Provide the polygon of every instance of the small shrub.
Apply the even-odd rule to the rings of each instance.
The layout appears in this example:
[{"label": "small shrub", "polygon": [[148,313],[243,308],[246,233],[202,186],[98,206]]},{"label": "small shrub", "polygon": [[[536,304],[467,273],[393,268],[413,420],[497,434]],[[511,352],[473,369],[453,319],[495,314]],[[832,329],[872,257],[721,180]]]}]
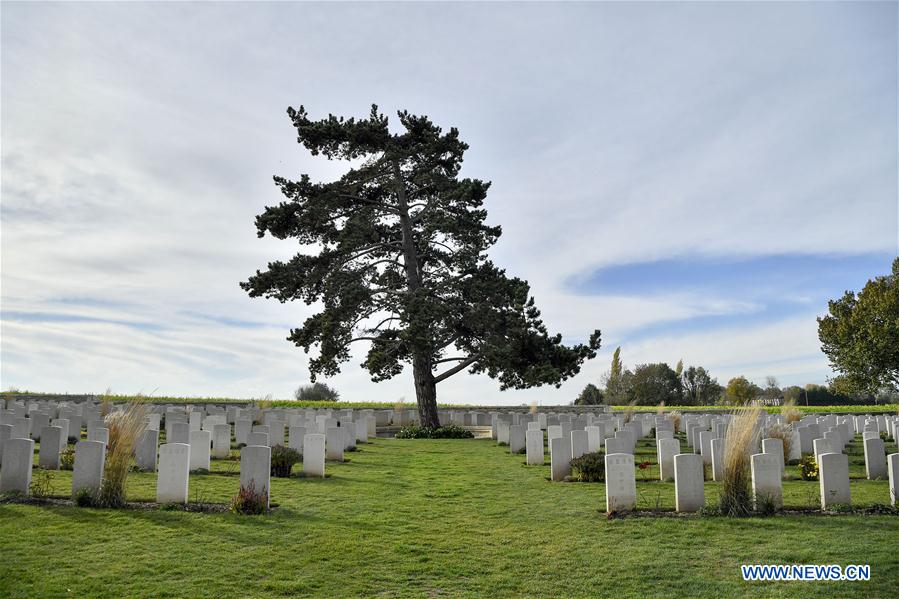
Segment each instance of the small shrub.
[{"label": "small shrub", "polygon": [[474,438],[473,433],[460,426],[455,425],[451,425],[436,427],[424,427],[413,425],[401,429],[395,436],[397,439],[457,439]]},{"label": "small shrub", "polygon": [[28,489],[31,496],[40,498],[48,496],[50,492],[52,477],[50,471],[46,470],[39,469],[33,470],[32,479]]},{"label": "small shrub", "polygon": [[271,448],[271,475],[277,477],[286,478],[290,477],[293,466],[300,461],[300,453],[294,449],[280,445],[276,445]]},{"label": "small shrub", "polygon": [[717,504],[706,504],[699,509],[698,514],[704,517],[717,517],[722,516],[721,507]]},{"label": "small shrub", "polygon": [[299,401],[339,401],[339,393],[333,388],[323,383],[317,382],[311,385],[302,385],[294,393],[295,398]]},{"label": "small shrub", "polygon": [[82,488],[75,493],[74,500],[76,506],[81,507],[95,507],[98,503],[97,498],[91,490],[86,488]]},{"label": "small shrub", "polygon": [[247,515],[257,515],[266,513],[268,508],[267,496],[265,492],[257,492],[253,483],[246,487],[242,486],[231,502],[229,508],[232,513]]},{"label": "small shrub", "polygon": [[590,452],[578,458],[572,459],[570,463],[575,479],[581,482],[604,482],[605,474],[604,454],[600,452]]},{"label": "small shrub", "polygon": [[774,515],[778,510],[774,497],[768,494],[763,494],[756,497],[756,511],[760,516],[769,517]]},{"label": "small shrub", "polygon": [[62,451],[60,455],[60,468],[63,470],[67,470],[71,471],[74,467],[75,453],[74,447],[68,447]]},{"label": "small shrub", "polygon": [[806,481],[817,480],[818,476],[818,465],[813,454],[803,454],[802,458],[799,461],[798,468],[799,474],[801,479]]}]

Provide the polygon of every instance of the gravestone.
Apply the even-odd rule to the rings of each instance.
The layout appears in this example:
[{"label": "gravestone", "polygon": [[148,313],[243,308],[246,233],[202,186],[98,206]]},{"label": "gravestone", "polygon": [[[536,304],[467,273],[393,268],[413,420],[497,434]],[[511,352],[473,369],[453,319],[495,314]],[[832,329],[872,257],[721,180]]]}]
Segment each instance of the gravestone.
[{"label": "gravestone", "polygon": [[703,456],[695,454],[678,454],[673,457],[675,486],[676,512],[696,512],[705,504],[704,487],[704,461]]},{"label": "gravestone", "polygon": [[190,427],[189,423],[183,422],[172,422],[170,426],[170,433],[167,439],[167,443],[180,444],[189,444],[190,438]]},{"label": "gravestone", "polygon": [[159,429],[148,428],[143,431],[136,445],[135,452],[135,458],[137,466],[140,470],[151,472],[156,471],[157,454],[157,450],[159,435]]},{"label": "gravestone", "polygon": [[711,446],[712,462],[712,481],[719,482],[723,481],[724,471],[725,445],[725,438],[719,438],[712,439],[710,446]]},{"label": "gravestone", "polygon": [[267,509],[270,503],[271,448],[264,446],[245,446],[240,453],[240,484],[243,489],[253,489],[255,493],[265,495]]},{"label": "gravestone", "polygon": [[553,439],[562,437],[562,427],[559,425],[549,425],[547,428],[547,439],[549,443]]},{"label": "gravestone", "polygon": [[802,456],[800,438],[798,430],[794,429],[788,433],[791,435],[791,440],[788,459],[792,462],[800,460]]},{"label": "gravestone", "polygon": [[762,453],[770,454],[778,460],[780,467],[781,477],[785,472],[785,466],[783,448],[783,443],[782,439],[776,438],[767,438],[762,440]]},{"label": "gravestone", "polygon": [[48,413],[42,412],[32,412],[30,416],[31,420],[31,436],[36,441],[40,441],[43,428],[49,426],[50,418]]},{"label": "gravestone", "polygon": [[615,453],[605,455],[605,489],[607,513],[633,510],[636,505],[636,483],[634,461],[634,456],[630,454]]},{"label": "gravestone", "polygon": [[660,479],[663,481],[669,481],[674,480],[674,457],[680,453],[680,442],[676,439],[667,439],[663,438],[657,440],[657,455],[660,468]]},{"label": "gravestone", "polygon": [[3,446],[3,459],[0,465],[0,493],[11,492],[17,492],[28,495],[30,491],[34,450],[34,441],[26,438],[9,438],[2,442]]},{"label": "gravestone", "polygon": [[699,434],[700,456],[701,455],[703,464],[711,464],[711,441],[713,438],[717,438],[717,434],[709,429],[708,431],[700,431]]},{"label": "gravestone", "polygon": [[52,420],[50,426],[59,426],[62,430],[62,442],[63,448],[68,444],[69,434],[69,419],[64,419],[58,418]]},{"label": "gravestone", "polygon": [[[755,509],[759,509],[761,504],[766,500],[772,501],[777,510],[783,506],[782,495],[782,484],[781,484],[783,456],[782,449],[779,455],[773,452],[767,452],[759,454],[754,454],[751,458],[751,470],[753,497]],[[779,441],[780,439],[773,439]]]},{"label": "gravestone", "polygon": [[10,424],[0,424],[0,463],[2,463],[3,455],[3,442],[12,437],[14,427]]},{"label": "gravestone", "polygon": [[538,428],[526,431],[526,463],[529,465],[544,465],[544,459],[543,432]]},{"label": "gravestone", "polygon": [[157,479],[157,503],[186,503],[188,499],[190,462],[191,445],[181,443],[167,443],[159,446],[159,459]]},{"label": "gravestone", "polygon": [[326,435],[318,433],[307,433],[303,438],[303,471],[306,476],[315,477],[325,477]]},{"label": "gravestone", "polygon": [[250,432],[247,436],[245,445],[250,446],[269,446],[270,442],[268,433],[262,432]]},{"label": "gravestone", "polygon": [[102,478],[105,462],[106,444],[100,441],[87,440],[76,443],[75,448],[75,455],[72,479],[72,493],[74,497],[81,489],[86,489],[94,496],[98,496],[102,483]]},{"label": "gravestone", "polygon": [[92,441],[96,441],[101,442],[108,445],[109,439],[109,429],[101,427],[96,427],[92,429],[88,435],[87,440]]},{"label": "gravestone", "polygon": [[329,427],[326,431],[325,435],[326,441],[326,458],[330,460],[343,461],[344,457],[345,442],[343,430],[337,427]]},{"label": "gravestone", "polygon": [[501,419],[497,419],[497,444],[509,444],[509,439],[511,423]]},{"label": "gravestone", "polygon": [[210,470],[210,460],[211,432],[202,430],[191,430],[189,434],[190,446],[190,471],[196,471],[201,469]]},{"label": "gravestone", "polygon": [[251,431],[252,427],[252,421],[247,419],[238,419],[235,423],[235,443],[247,445],[247,437]]},{"label": "gravestone", "polygon": [[848,455],[840,453],[824,453],[818,456],[820,492],[822,506],[824,510],[839,504],[850,504],[850,493],[848,463]]},{"label": "gravestone", "polygon": [[289,428],[288,443],[288,447],[297,451],[302,455],[303,451],[304,437],[306,433],[306,427],[302,426],[292,426]]},{"label": "gravestone", "polygon": [[231,426],[228,424],[214,424],[212,427],[212,457],[216,459],[226,459],[230,456],[231,440]]},{"label": "gravestone", "polygon": [[632,446],[628,438],[617,438],[608,438],[605,440],[606,450],[605,448],[606,454],[628,453],[632,453]]},{"label": "gravestone", "polygon": [[588,433],[584,430],[571,430],[571,455],[572,459],[579,458],[588,452]]},{"label": "gravestone", "polygon": [[570,474],[570,468],[571,452],[570,439],[565,437],[558,437],[551,440],[549,444],[550,448],[551,472],[551,481],[560,481]]},{"label": "gravestone", "polygon": [[658,430],[656,436],[657,440],[666,439],[674,439],[674,432],[670,430]]},{"label": "gravestone", "polygon": [[831,444],[827,439],[819,438],[814,440],[813,444],[814,446],[814,453],[816,461],[818,460],[821,454],[828,453],[833,453],[837,451]]},{"label": "gravestone", "polygon": [[884,442],[879,438],[874,439],[869,439],[864,441],[864,453],[867,479],[872,480],[885,479],[887,476],[887,467]]},{"label": "gravestone", "polygon": [[510,453],[514,454],[518,454],[526,452],[526,439],[525,435],[526,431],[525,427],[521,425],[512,425],[509,429],[509,441]]},{"label": "gravestone", "polygon": [[587,435],[587,451],[591,453],[602,451],[603,437],[603,429],[599,426],[591,425],[584,428]]},{"label": "gravestone", "polygon": [[369,421],[369,417],[361,417],[354,422],[355,430],[355,438],[357,443],[368,443]]},{"label": "gravestone", "polygon": [[67,442],[67,435],[65,435],[61,427],[51,426],[46,426],[40,433],[41,442],[39,452],[39,467],[50,470],[60,470],[60,455]]},{"label": "gravestone", "polygon": [[897,505],[897,500],[899,500],[899,453],[889,454],[887,459],[888,467],[888,471],[890,502],[895,508]]}]

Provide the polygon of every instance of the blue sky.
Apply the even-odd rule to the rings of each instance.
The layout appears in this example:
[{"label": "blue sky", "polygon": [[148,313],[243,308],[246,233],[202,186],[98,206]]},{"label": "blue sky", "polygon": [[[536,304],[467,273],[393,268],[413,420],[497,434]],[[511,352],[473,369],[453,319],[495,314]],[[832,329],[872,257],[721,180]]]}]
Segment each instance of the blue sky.
[{"label": "blue sky", "polygon": [[[280,200],[270,176],[333,178],[346,166],[312,157],[297,145],[284,109],[304,103],[312,115],[365,115],[373,101],[389,114],[399,108],[426,114],[443,126],[456,126],[470,145],[462,175],[491,180],[488,218],[505,232],[490,256],[510,273],[528,279],[549,328],[576,342],[600,327],[604,342],[601,355],[561,388],[501,392],[489,378],[458,375],[437,390],[442,402],[566,403],[588,382],[598,382],[618,344],[627,365],[657,361],[704,365],[722,382],[740,373],[761,383],[770,374],[786,384],[824,381],[831,374],[818,344],[815,321],[831,299],[886,271],[897,251],[897,5],[893,3],[716,3],[334,4],[296,3],[5,3],[2,12],[2,183],[0,187],[0,378],[4,387],[77,392],[104,390],[184,395],[285,396],[309,378],[304,354],[284,338],[313,308],[249,299],[237,284],[271,259],[290,257],[294,244],[256,237],[252,219],[266,205]],[[410,376],[373,385],[354,359],[333,382],[348,399],[414,399]]]}]

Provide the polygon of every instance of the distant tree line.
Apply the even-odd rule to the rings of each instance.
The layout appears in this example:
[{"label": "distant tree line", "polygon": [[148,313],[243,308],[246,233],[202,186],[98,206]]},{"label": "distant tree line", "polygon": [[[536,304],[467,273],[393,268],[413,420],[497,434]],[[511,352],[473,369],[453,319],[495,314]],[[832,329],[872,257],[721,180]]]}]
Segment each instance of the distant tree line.
[{"label": "distant tree line", "polygon": [[798,405],[857,405],[899,402],[899,394],[894,390],[884,389],[877,393],[864,392],[845,384],[844,379],[838,376],[828,385],[809,384],[803,387],[797,385],[780,387],[775,377],[768,376],[763,387],[742,376],[731,378],[724,387],[702,366],[685,367],[680,360],[673,369],[665,362],[640,364],[631,369],[622,365],[620,347],[614,351],[610,369],[602,378],[602,388],[590,382],[574,401],[574,405],[658,405],[663,402],[668,405],[745,405],[757,401],[776,403],[791,401]]}]

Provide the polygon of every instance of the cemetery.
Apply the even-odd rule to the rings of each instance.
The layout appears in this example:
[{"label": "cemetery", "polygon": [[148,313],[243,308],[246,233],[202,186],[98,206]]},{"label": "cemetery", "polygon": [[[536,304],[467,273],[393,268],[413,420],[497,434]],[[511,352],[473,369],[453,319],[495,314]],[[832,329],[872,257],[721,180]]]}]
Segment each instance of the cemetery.
[{"label": "cemetery", "polygon": [[[0,415],[0,527],[5,552],[17,556],[4,575],[18,578],[24,595],[44,594],[64,583],[84,594],[130,587],[114,573],[137,557],[135,579],[164,595],[183,588],[227,588],[229,579],[205,580],[196,560],[240,559],[244,568],[266,570],[272,559],[295,566],[277,575],[245,576],[242,583],[260,594],[366,594],[385,587],[408,593],[419,576],[459,591],[457,574],[471,577],[464,587],[474,594],[498,587],[511,594],[561,590],[578,595],[619,569],[639,567],[665,589],[664,563],[652,558],[657,540],[674,552],[689,549],[697,557],[679,566],[688,573],[676,586],[703,592],[738,591],[742,582],[715,574],[716,568],[760,559],[794,561],[814,550],[831,562],[847,561],[862,553],[888,587],[899,577],[895,549],[899,520],[896,508],[899,459],[896,413],[808,413],[782,427],[785,416],[754,410],[755,429],[748,459],[750,514],[738,519],[721,514],[729,432],[746,416],[725,411],[614,411],[607,407],[526,409],[458,408],[440,411],[440,419],[476,433],[472,439],[408,440],[394,438],[396,429],[418,419],[412,410],[294,408],[204,404],[190,405],[7,399]],[[114,508],[84,498],[100,498],[112,453],[107,422],[116,423],[137,404],[143,422],[133,444],[125,503]],[[298,453],[289,477],[274,475],[272,455],[284,449]],[[801,457],[815,456],[818,476],[805,481],[796,465]],[[72,471],[61,469],[59,456],[68,444],[76,453]],[[153,568],[175,568],[180,573],[169,580],[146,577]],[[553,569],[563,567],[590,574],[585,579],[552,576]],[[73,576],[85,559],[98,574],[89,578]],[[598,470],[599,479],[579,476],[578,463]],[[53,554],[54,571],[38,573],[39,564]],[[787,429],[789,438],[765,438],[765,432]],[[83,549],[70,557],[58,549],[74,544]],[[597,550],[603,554],[600,564],[588,559]],[[27,535],[20,528],[21,517],[31,524]],[[536,565],[522,570],[518,558]],[[349,580],[337,572],[359,572]]]}]

